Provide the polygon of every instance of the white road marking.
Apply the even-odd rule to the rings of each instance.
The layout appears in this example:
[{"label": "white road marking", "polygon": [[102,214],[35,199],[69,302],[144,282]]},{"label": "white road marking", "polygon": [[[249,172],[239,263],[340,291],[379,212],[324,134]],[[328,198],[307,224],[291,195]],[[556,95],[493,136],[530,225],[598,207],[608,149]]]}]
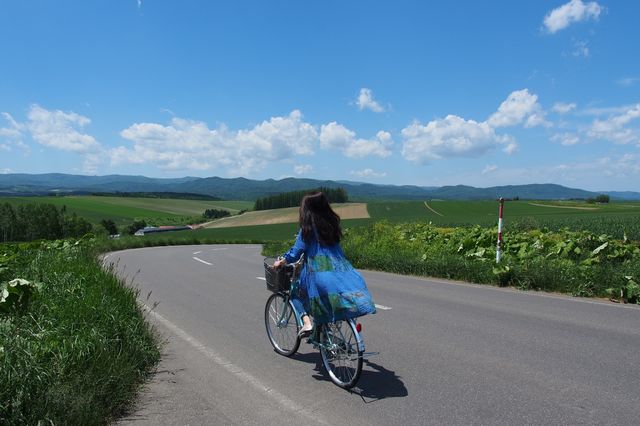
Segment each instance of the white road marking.
[{"label": "white road marking", "polygon": [[260,280],[266,281],[266,278],[264,277],[255,277]]},{"label": "white road marking", "polygon": [[210,251],[215,251],[228,250],[228,248],[215,248]]},{"label": "white road marking", "polygon": [[197,251],[192,254],[195,255],[202,253],[201,252],[203,251]]},{"label": "white road marking", "polygon": [[242,381],[250,385],[255,389],[273,400],[289,411],[301,414],[314,421],[323,424],[329,424],[326,420],[274,389],[264,384],[257,378],[231,362],[212,349],[202,343],[182,329],[165,318],[158,313],[144,306],[151,315],[174,333],[216,364],[234,375]]},{"label": "white road marking", "polygon": [[212,264],[208,262],[203,260],[196,257],[193,257],[193,259],[204,264],[211,266]]}]

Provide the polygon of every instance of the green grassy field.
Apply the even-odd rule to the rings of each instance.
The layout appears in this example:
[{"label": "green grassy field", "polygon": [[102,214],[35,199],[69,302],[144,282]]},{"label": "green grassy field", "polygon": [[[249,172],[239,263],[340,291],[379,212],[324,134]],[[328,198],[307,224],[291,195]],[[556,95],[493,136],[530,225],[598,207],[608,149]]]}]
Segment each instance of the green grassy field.
[{"label": "green grassy field", "polygon": [[[487,222],[497,223],[499,205],[497,201],[447,201],[433,200],[428,202],[418,201],[396,202],[373,202],[368,204],[369,213],[373,219],[379,220],[384,219],[394,222],[403,222],[425,220],[444,225],[460,223],[477,224],[483,224]],[[534,217],[555,217],[559,218],[570,217],[625,215],[635,216],[640,215],[640,203],[612,203],[604,205],[597,205],[577,202],[523,201],[505,201],[504,215],[505,221],[511,218]]]},{"label": "green grassy field", "polygon": [[[511,226],[519,229],[548,228],[553,229],[568,228],[574,230],[585,230],[610,234],[622,238],[625,233],[635,239],[640,239],[640,202],[618,202],[601,205],[567,201],[506,201],[504,209],[504,223],[507,228]],[[386,220],[392,223],[413,222],[422,221],[445,227],[466,226],[474,225],[489,226],[497,225],[499,205],[497,201],[445,201],[433,200],[426,203],[419,201],[395,202],[372,202],[367,205],[372,220]]]},{"label": "green grassy field", "polygon": [[[504,222],[506,229],[533,229],[538,228],[582,230],[611,234],[621,239],[625,235],[631,238],[640,240],[640,202],[615,202],[601,205],[570,201],[506,201],[504,213]],[[154,225],[171,224],[185,224],[208,209],[227,209],[233,214],[254,207],[251,201],[211,201],[144,198],[82,196],[63,197],[25,197],[1,198],[0,202],[7,201],[13,204],[32,202],[44,202],[67,207],[68,211],[79,215],[96,224],[103,219],[113,219],[118,226],[130,224],[134,219],[156,220]],[[393,223],[414,222],[430,222],[437,226],[448,227],[477,225],[486,226],[497,226],[498,203],[494,201],[455,201],[433,200],[428,202],[420,201],[409,201],[369,202],[367,208],[371,219],[344,220],[345,227],[364,225],[383,220]],[[257,225],[220,229],[197,230],[198,237],[222,241],[237,240],[277,240],[288,239],[298,225],[292,224]],[[162,233],[148,238],[167,238]]]},{"label": "green grassy field", "polygon": [[22,197],[0,198],[0,202],[8,202],[14,205],[31,202],[50,203],[59,207],[66,206],[68,211],[83,217],[93,223],[98,223],[103,219],[112,219],[119,225],[131,223],[134,219],[149,218],[165,219],[177,217],[186,217],[201,216],[206,209],[221,209],[228,210],[232,214],[236,214],[241,210],[247,210],[253,208],[253,203],[248,201],[213,201],[122,197],[82,196],[69,196],[67,197]]},{"label": "green grassy field", "polygon": [[[160,240],[164,239],[173,241],[180,240],[190,241],[195,239],[210,242],[251,242],[274,241],[286,241],[294,238],[299,228],[297,223],[287,223],[283,224],[276,224],[221,228],[198,229],[193,231],[179,231],[167,233],[162,233],[148,234],[143,238],[150,239]],[[366,225],[371,223],[371,219],[348,219],[342,221],[342,226],[346,229]]]}]

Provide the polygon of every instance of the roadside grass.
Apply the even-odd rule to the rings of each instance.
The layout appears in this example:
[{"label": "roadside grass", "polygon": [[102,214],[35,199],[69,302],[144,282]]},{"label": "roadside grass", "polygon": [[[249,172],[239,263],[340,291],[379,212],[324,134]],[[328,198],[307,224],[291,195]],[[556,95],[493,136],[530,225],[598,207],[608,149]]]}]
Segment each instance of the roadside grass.
[{"label": "roadside grass", "polygon": [[137,292],[116,277],[113,270],[103,268],[90,246],[61,241],[0,246],[0,282],[18,277],[37,283],[39,288],[28,303],[1,310],[0,319],[0,424],[16,425],[31,424],[106,424],[123,412],[134,396],[139,386],[159,359],[159,340],[145,319],[136,302]]},{"label": "roadside grass", "polygon": [[[516,287],[525,290],[538,290],[590,297],[603,297],[640,303],[640,242],[616,239],[607,235],[599,235],[584,231],[574,232],[566,230],[554,231],[533,230],[513,233],[504,247],[504,252],[500,264],[495,264],[497,229],[486,229],[478,226],[466,228],[439,228],[428,224],[378,222],[370,226],[347,229],[342,244],[345,254],[355,267],[411,275],[439,277],[477,283]],[[276,256],[285,252],[294,241],[290,240],[265,244],[263,252],[264,256]]]}]

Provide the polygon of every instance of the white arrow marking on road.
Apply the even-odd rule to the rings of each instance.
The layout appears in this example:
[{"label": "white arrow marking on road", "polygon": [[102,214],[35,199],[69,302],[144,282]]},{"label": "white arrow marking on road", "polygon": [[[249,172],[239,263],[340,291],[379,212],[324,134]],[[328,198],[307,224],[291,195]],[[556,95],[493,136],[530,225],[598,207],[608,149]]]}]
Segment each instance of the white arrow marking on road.
[{"label": "white arrow marking on road", "polygon": [[212,264],[196,257],[193,257],[193,259],[204,264],[211,266]]}]

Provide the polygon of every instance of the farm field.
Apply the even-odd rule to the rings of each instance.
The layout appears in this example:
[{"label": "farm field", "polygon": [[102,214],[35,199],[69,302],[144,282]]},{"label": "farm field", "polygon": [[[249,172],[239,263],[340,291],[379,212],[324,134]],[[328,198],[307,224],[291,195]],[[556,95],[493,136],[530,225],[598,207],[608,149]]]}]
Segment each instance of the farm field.
[{"label": "farm field", "polygon": [[[65,197],[22,197],[0,198],[0,202],[15,204],[34,202],[50,203],[59,207],[66,206],[68,212],[78,214],[96,225],[103,219],[113,219],[118,226],[130,224],[135,219],[158,220],[152,225],[173,224],[187,224],[208,209],[224,209],[230,211],[233,216],[209,222],[205,226],[212,236],[220,240],[238,239],[267,240],[288,238],[298,219],[297,207],[259,211],[248,211],[240,216],[236,214],[241,210],[252,210],[252,201],[212,201],[171,199],[85,196],[69,196]],[[520,200],[505,202],[504,223],[507,231],[515,229],[539,229],[546,228],[557,230],[565,227],[575,231],[586,230],[597,233],[640,240],[640,202],[614,202],[607,204],[589,204],[577,201],[536,201]],[[366,225],[383,220],[393,223],[414,222],[430,222],[434,225],[444,227],[469,226],[477,225],[493,227],[497,225],[498,201],[457,201],[431,200],[427,201],[400,201],[334,204],[334,208],[348,226]]]},{"label": "farm field", "polygon": [[118,225],[130,223],[135,219],[144,218],[159,218],[157,219],[190,216],[201,216],[206,209],[221,209],[228,210],[232,214],[236,214],[241,210],[252,209],[253,203],[249,201],[215,201],[123,197],[81,196],[69,196],[67,197],[20,197],[0,198],[0,202],[8,202],[15,205],[23,203],[36,202],[53,204],[59,207],[66,206],[68,212],[74,213],[85,218],[93,223],[98,223],[103,219],[113,219]]},{"label": "farm field", "polygon": [[[298,228],[298,223],[284,223],[260,225],[227,227],[211,228],[203,228],[192,231],[179,231],[168,233],[149,234],[143,239],[162,239],[174,241],[181,240],[189,241],[194,240],[200,240],[208,242],[230,242],[234,241],[249,242],[276,241],[285,241],[295,238]],[[370,219],[346,219],[341,221],[343,229],[347,229],[366,225],[372,222]]]},{"label": "farm field", "polygon": [[[264,225],[284,223],[298,223],[298,207],[277,209],[256,211],[247,212],[241,215],[228,217],[213,221],[203,226],[206,228],[221,228],[260,225]],[[342,219],[364,219],[369,218],[366,204],[362,203],[347,203],[343,204],[334,204],[333,208]]]},{"label": "farm field", "polygon": [[[640,240],[640,203],[626,202],[617,202],[599,205],[568,201],[506,201],[504,209],[504,222],[506,226],[513,225],[517,227],[558,229],[564,227],[574,230],[589,230],[595,232],[610,233],[622,237],[623,232],[633,232]],[[367,205],[372,220],[386,220],[392,223],[426,221],[438,226],[450,227],[479,225],[484,226],[496,226],[499,206],[497,201],[450,201],[432,200],[427,202],[416,201],[398,202],[372,202]]]},{"label": "farm field", "polygon": [[[497,222],[498,208],[498,201],[454,201],[432,200],[430,201],[382,202],[372,202],[368,204],[369,215],[376,220],[384,219],[395,222],[426,220],[445,225],[461,223],[472,224],[483,224],[488,221]],[[596,205],[579,202],[541,201],[505,201],[504,218],[541,217],[547,216],[562,217],[612,215],[640,215],[640,203],[611,203],[607,205]]]}]

